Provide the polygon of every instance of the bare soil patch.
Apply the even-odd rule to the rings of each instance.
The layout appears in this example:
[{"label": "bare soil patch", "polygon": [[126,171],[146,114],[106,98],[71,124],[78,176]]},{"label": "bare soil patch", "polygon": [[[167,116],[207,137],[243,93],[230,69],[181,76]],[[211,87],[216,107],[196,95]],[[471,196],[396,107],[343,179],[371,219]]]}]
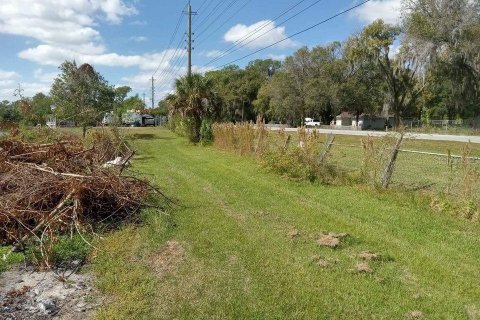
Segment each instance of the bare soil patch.
[{"label": "bare soil patch", "polygon": [[292,227],[287,234],[287,235],[290,239],[294,239],[300,236],[300,234],[299,230],[294,227]]},{"label": "bare soil patch", "polygon": [[330,233],[326,234],[322,234],[318,240],[317,243],[321,246],[329,247],[332,248],[336,248],[341,244],[341,240],[347,236],[347,234],[345,233],[338,233],[340,234],[334,233]]},{"label": "bare soil patch", "polygon": [[59,275],[52,271],[42,272],[29,268],[18,267],[0,274],[0,319],[55,319],[74,320],[87,319],[92,316],[94,311],[101,303],[100,295],[94,289],[92,284],[93,280],[91,275],[87,274],[70,274],[71,271],[63,274],[70,275],[66,279],[60,280]]},{"label": "bare soil patch", "polygon": [[158,277],[161,278],[165,277],[168,274],[176,271],[180,264],[184,261],[185,257],[185,250],[181,243],[175,240],[167,241],[166,245],[159,253],[155,254],[150,257],[150,264]]},{"label": "bare soil patch", "polygon": [[379,254],[368,251],[365,251],[358,254],[358,258],[359,258],[366,261],[376,260],[380,259],[380,255]]},{"label": "bare soil patch", "polygon": [[370,268],[367,262],[358,262],[355,267],[355,270],[359,273],[372,273],[373,271],[374,270]]}]

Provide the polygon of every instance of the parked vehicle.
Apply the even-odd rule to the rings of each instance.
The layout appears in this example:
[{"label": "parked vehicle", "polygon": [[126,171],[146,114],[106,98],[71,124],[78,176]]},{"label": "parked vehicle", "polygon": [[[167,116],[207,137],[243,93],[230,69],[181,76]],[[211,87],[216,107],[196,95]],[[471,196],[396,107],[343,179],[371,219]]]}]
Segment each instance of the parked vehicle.
[{"label": "parked vehicle", "polygon": [[156,124],[155,119],[154,117],[150,115],[145,114],[141,116],[141,126],[155,126]]},{"label": "parked vehicle", "polygon": [[306,117],[308,118],[305,118],[305,126],[308,127],[316,127],[321,125],[321,121],[317,119],[310,118]]}]

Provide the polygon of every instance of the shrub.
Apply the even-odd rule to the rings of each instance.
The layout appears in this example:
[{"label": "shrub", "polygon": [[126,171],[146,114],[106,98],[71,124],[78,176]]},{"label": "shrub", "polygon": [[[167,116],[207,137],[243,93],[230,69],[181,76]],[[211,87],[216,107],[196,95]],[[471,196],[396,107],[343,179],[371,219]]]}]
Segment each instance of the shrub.
[{"label": "shrub", "polygon": [[201,143],[205,145],[205,144],[209,144],[213,141],[214,137],[213,130],[212,128],[213,122],[211,119],[206,118],[202,120],[200,131]]}]

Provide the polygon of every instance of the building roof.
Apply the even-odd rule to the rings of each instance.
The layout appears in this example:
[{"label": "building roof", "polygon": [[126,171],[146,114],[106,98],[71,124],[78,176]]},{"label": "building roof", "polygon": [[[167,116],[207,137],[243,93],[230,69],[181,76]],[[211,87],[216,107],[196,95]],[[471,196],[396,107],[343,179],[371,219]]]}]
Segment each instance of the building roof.
[{"label": "building roof", "polygon": [[343,112],[336,117],[338,118],[353,118],[353,114],[349,112],[345,112],[345,111]]}]

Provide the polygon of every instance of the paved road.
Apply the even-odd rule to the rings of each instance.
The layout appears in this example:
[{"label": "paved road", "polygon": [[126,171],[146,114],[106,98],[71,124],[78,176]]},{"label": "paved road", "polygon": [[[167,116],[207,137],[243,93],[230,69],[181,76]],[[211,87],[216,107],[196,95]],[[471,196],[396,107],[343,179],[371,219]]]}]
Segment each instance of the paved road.
[{"label": "paved road", "polygon": [[[476,143],[480,143],[480,136],[474,136],[452,135],[429,134],[411,133],[407,133],[404,138],[411,139],[429,140],[440,141],[467,142]],[[342,135],[365,136],[384,136],[388,134],[388,132],[374,131],[347,130],[327,129],[315,129],[320,133],[330,133]],[[298,128],[286,128],[285,130],[289,132],[294,132],[298,130]],[[271,127],[272,130],[279,130],[280,128]]]}]

